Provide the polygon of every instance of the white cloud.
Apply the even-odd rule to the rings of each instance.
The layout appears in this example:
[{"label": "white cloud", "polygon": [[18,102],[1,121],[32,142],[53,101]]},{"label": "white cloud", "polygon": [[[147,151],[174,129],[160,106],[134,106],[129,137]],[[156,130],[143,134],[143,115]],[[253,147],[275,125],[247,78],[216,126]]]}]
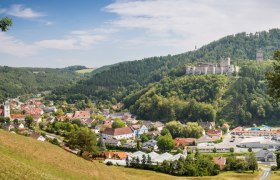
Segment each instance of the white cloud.
[{"label": "white cloud", "polygon": [[105,40],[106,40],[106,36],[102,34],[98,34],[92,33],[96,31],[94,30],[81,30],[77,31],[73,31],[66,37],[62,39],[55,39],[45,40],[39,41],[35,43],[36,45],[42,48],[54,49],[65,50],[81,50],[91,48],[92,46],[93,45]]},{"label": "white cloud", "polygon": [[128,39],[129,42],[135,41],[141,44],[145,43],[147,44],[157,42],[160,46],[165,45],[175,47],[179,49],[191,49],[196,45],[201,45],[206,44],[223,36],[243,31],[252,32],[263,30],[267,30],[271,28],[277,28],[280,24],[278,20],[280,17],[279,11],[280,3],[274,0],[269,0],[265,1],[261,0],[236,0],[232,1],[218,0],[133,0],[119,0],[104,8],[105,11],[118,15],[118,19],[111,22],[111,25],[133,32],[136,28],[143,32],[135,38]]},{"label": "white cloud", "polygon": [[8,35],[5,33],[0,32],[0,53],[7,54],[19,57],[26,57],[31,56],[36,54],[38,49],[35,46],[27,44],[21,41],[20,41],[13,37]]},{"label": "white cloud", "polygon": [[46,39],[27,44],[22,41],[16,38],[5,33],[0,32],[0,53],[7,54],[18,57],[22,58],[29,57],[34,55],[41,54],[42,50],[50,49],[65,50],[87,50],[93,47],[97,44],[101,42],[106,40],[108,35],[111,34],[108,32],[114,32],[109,30],[102,33],[101,29],[94,29],[90,30],[85,30],[73,31],[69,33],[69,35],[59,39]]},{"label": "white cloud", "polygon": [[11,5],[11,7],[7,9],[0,9],[0,14],[4,14],[2,13],[9,15],[21,18],[27,18],[25,19],[34,18],[45,16],[44,15],[43,13],[36,12],[30,8],[27,8],[22,5],[18,4],[13,4],[15,5]]}]

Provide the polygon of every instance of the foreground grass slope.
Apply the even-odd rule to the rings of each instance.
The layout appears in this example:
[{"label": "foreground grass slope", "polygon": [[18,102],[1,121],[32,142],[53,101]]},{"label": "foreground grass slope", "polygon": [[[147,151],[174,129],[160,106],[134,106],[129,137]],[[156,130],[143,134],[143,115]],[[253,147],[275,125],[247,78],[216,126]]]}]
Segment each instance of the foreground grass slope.
[{"label": "foreground grass slope", "polygon": [[[132,179],[134,180],[141,179],[201,179],[202,178],[190,178],[176,177],[150,171],[139,170],[120,167],[109,167],[101,163],[87,161],[63,150],[63,149],[45,142],[40,142],[36,140],[26,137],[13,134],[0,130],[0,179],[96,179],[100,180],[115,179]],[[228,173],[223,173],[218,176],[212,177],[204,177],[203,179],[215,179],[219,178],[226,179],[257,179],[258,174],[238,174],[230,172]]]}]

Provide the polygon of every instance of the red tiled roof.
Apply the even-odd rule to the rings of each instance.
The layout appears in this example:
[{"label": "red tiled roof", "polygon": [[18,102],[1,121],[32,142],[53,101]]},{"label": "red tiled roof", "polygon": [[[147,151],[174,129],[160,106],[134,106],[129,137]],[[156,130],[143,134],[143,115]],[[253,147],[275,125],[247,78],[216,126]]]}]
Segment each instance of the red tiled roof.
[{"label": "red tiled roof", "polygon": [[131,134],[133,133],[130,127],[125,127],[123,128],[114,128],[116,129],[112,128],[107,128],[103,131],[103,135],[104,134],[115,136],[120,135]]},{"label": "red tiled roof", "polygon": [[10,115],[11,119],[20,119],[25,118],[26,115],[18,114],[12,114]]},{"label": "red tiled roof", "polygon": [[196,142],[196,139],[194,138],[176,138],[175,141],[175,145],[177,149],[181,144],[181,146],[185,146],[194,143],[192,142]]},{"label": "red tiled roof", "polygon": [[77,118],[80,119],[78,118],[89,119],[90,117],[90,112],[88,111],[75,111],[74,116],[73,114],[73,118]]},{"label": "red tiled roof", "polygon": [[220,130],[208,130],[208,136],[209,134],[214,135],[222,135],[222,131]]},{"label": "red tiled roof", "polygon": [[112,152],[106,151],[108,152],[104,152],[101,154],[105,154],[107,160],[108,159],[125,159],[127,156],[128,155],[127,152]]},{"label": "red tiled roof", "polygon": [[223,126],[224,127],[229,128],[230,126],[229,127],[228,123],[224,123]]}]

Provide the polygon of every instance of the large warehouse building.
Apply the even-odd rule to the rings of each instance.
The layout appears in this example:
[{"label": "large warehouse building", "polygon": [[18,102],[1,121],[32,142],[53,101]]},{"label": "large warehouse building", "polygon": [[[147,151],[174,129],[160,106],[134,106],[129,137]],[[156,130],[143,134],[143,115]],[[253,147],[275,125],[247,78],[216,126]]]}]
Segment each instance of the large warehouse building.
[{"label": "large warehouse building", "polygon": [[277,143],[263,137],[254,137],[250,138],[246,138],[240,142],[240,147],[248,148],[252,147],[250,148],[275,148],[280,147],[280,143]]}]

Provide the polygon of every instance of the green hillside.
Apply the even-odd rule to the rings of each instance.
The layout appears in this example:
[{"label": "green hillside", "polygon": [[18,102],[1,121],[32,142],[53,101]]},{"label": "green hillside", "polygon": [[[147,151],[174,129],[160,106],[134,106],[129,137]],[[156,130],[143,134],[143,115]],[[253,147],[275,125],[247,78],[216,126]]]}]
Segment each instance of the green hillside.
[{"label": "green hillside", "polygon": [[0,66],[0,102],[5,98],[10,97],[15,97],[21,95],[32,93],[34,94],[43,91],[52,90],[60,86],[66,86],[81,78],[74,71],[69,69],[62,69],[40,68],[16,68],[4,66]]},{"label": "green hillside", "polygon": [[79,81],[78,83],[67,90],[63,89],[55,91],[54,94],[62,94],[64,95],[68,93],[68,101],[74,100],[71,96],[75,94],[80,97],[89,96],[91,99],[106,100],[112,101],[112,97],[118,101],[122,101],[124,97],[128,95],[135,90],[139,90],[146,86],[150,83],[157,82],[167,76],[179,76],[184,74],[184,68],[186,64],[206,61],[209,62],[213,62],[217,61],[224,56],[229,56],[234,63],[240,63],[245,60],[251,59],[255,59],[256,50],[262,47],[265,59],[271,59],[273,54],[274,50],[280,47],[280,29],[273,29],[267,32],[265,31],[253,34],[239,33],[235,35],[231,35],[220,39],[202,47],[198,50],[172,56],[170,55],[166,56],[146,58],[142,60],[140,60],[125,62],[95,70],[97,73],[93,73],[92,77],[86,80]]},{"label": "green hillside", "polygon": [[208,179],[210,180],[219,178],[235,180],[240,179],[256,179],[259,174],[233,173],[231,172],[223,173],[217,176],[193,178],[189,177],[177,177],[150,171],[140,170],[128,168],[111,166],[107,166],[96,161],[92,162],[83,159],[49,143],[37,141],[31,138],[9,133],[2,130],[0,130],[0,175],[0,179],[78,179],[87,179],[110,180],[127,179],[140,180],[144,179],[151,180],[159,179],[163,180],[182,179]]},{"label": "green hillside", "polygon": [[265,73],[272,70],[272,61],[266,61],[261,63],[257,63],[253,61],[246,61],[241,66],[241,70],[238,77],[223,75],[184,75],[180,77],[167,77],[156,83],[151,84],[145,88],[129,95],[124,100],[125,108],[127,108],[141,119],[148,119],[166,121],[174,120],[179,120],[183,122],[194,121],[210,121],[215,120],[221,124],[226,121],[236,125],[250,125],[254,123],[260,124],[263,123],[272,125],[279,124],[278,120],[280,117],[280,107],[279,103],[273,103],[267,93],[267,87]]}]

